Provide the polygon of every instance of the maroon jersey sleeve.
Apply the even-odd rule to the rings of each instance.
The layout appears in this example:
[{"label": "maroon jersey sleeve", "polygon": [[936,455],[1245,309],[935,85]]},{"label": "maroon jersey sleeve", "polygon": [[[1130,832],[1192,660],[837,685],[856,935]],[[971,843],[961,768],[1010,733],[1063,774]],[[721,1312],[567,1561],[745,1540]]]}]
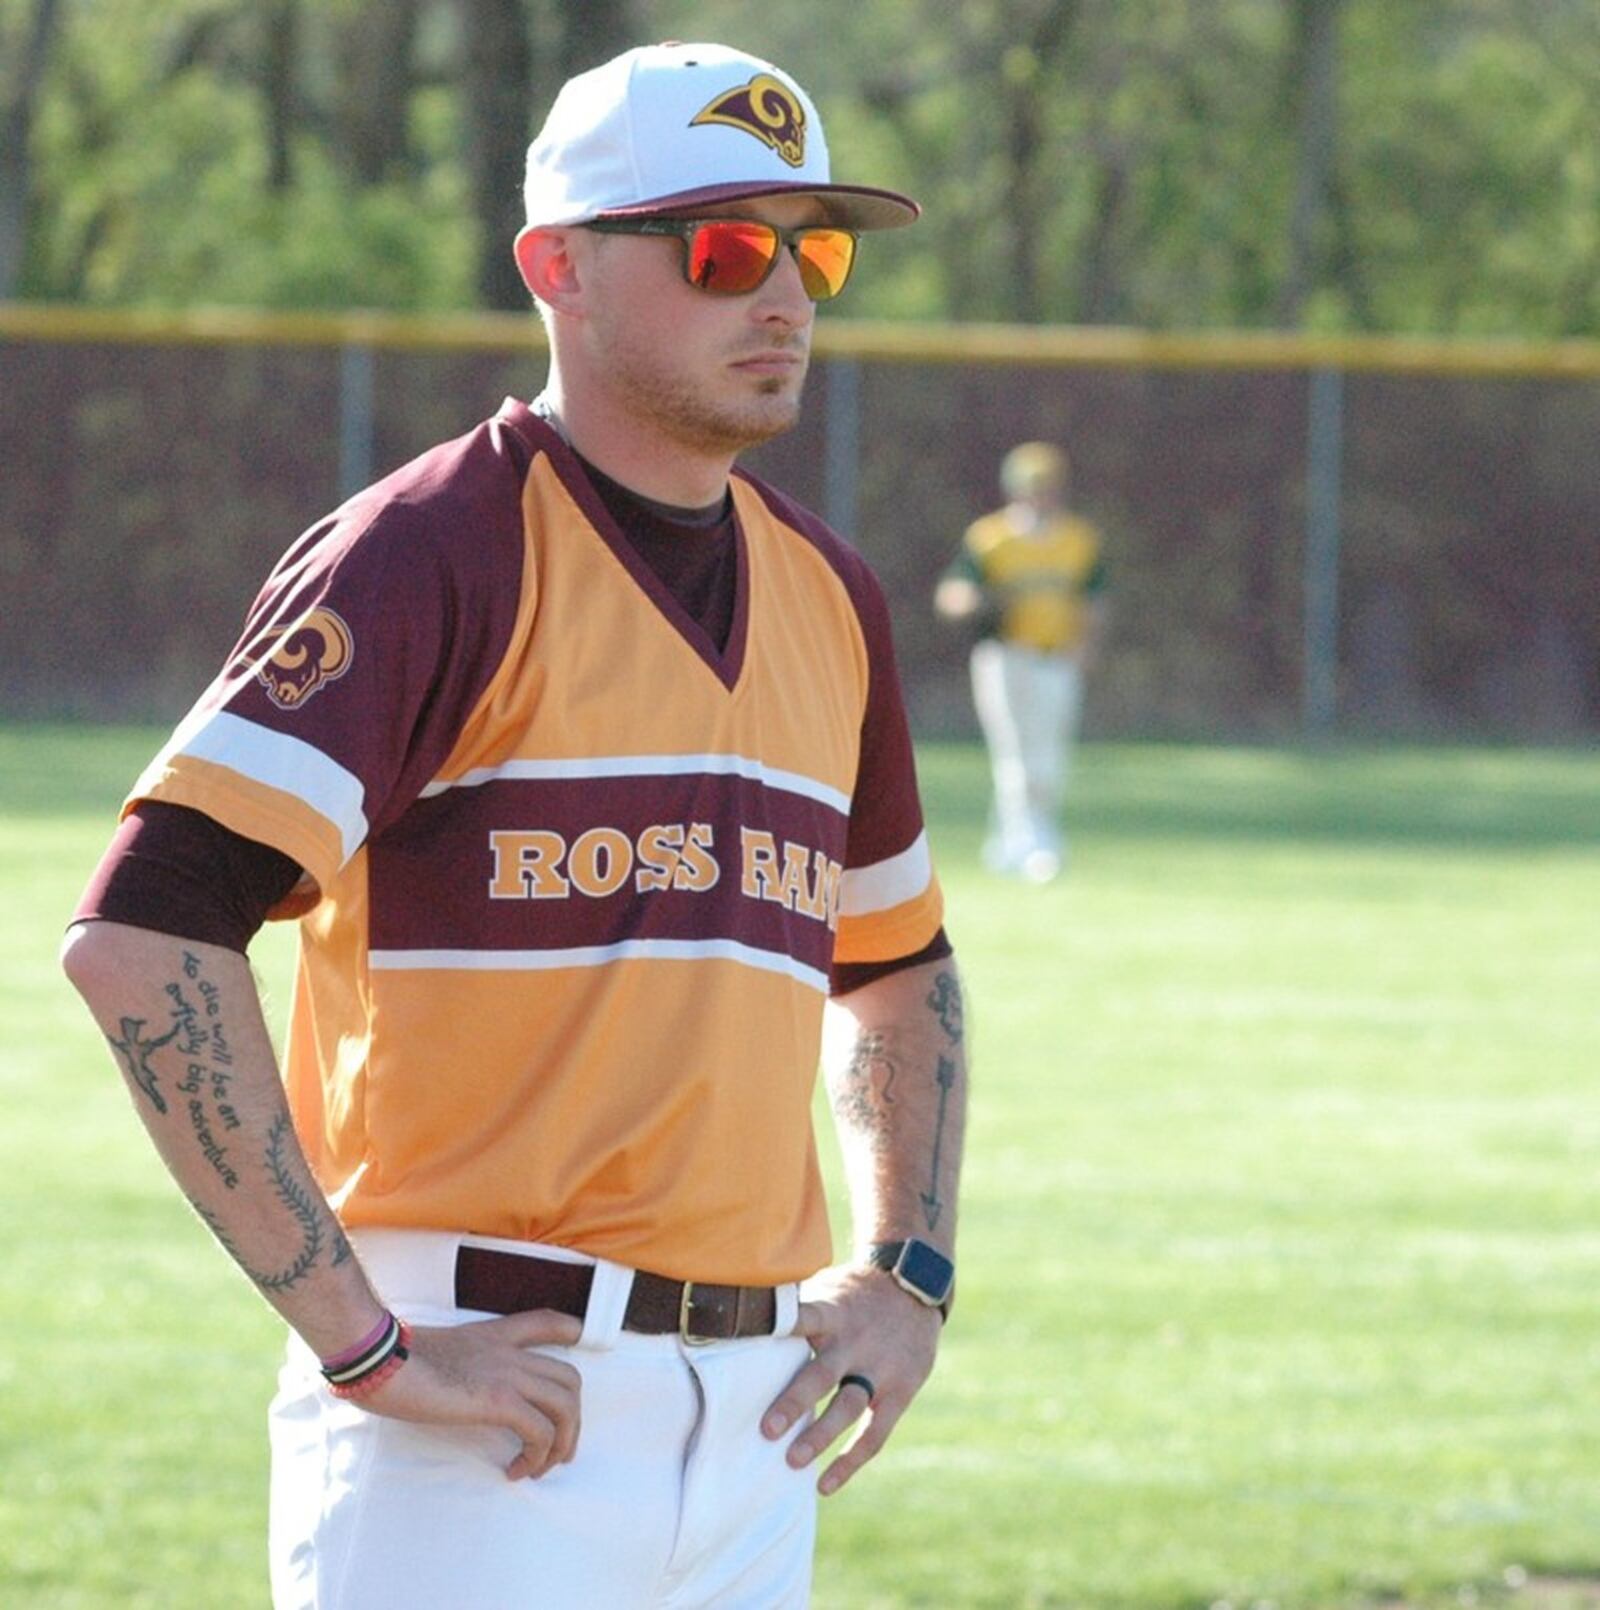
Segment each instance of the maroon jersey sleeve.
[{"label": "maroon jersey sleeve", "polygon": [[243,954],[272,909],[287,898],[302,875],[299,865],[270,847],[235,834],[197,810],[147,800],[136,806],[120,825],[78,905],[73,921],[106,920],[214,944]]},{"label": "maroon jersey sleeve", "polygon": [[230,662],[138,783],[133,796],[198,808],[233,832],[269,846],[304,867],[324,887],[361,844],[390,825],[431,781],[507,651],[525,590],[521,494],[531,450],[498,419],[430,452],[361,494],[307,532],[280,561],[256,600]]},{"label": "maroon jersey sleeve", "polygon": [[869,662],[869,688],[861,735],[860,760],[851,809],[846,870],[873,866],[900,854],[923,834],[924,828],[912,744],[895,657],[889,611],[880,583],[863,561],[858,561],[859,576],[852,590],[865,639]]},{"label": "maroon jersey sleeve", "polygon": [[[858,597],[858,611],[866,637],[870,670],[868,702],[862,728],[860,769],[852,802],[846,867],[864,867],[889,859],[923,837],[924,828],[912,746],[895,659],[887,605],[876,577],[866,570],[866,583]],[[950,956],[952,949],[942,924],[929,943],[907,954],[879,961],[835,961],[830,971],[830,994],[837,997],[910,966]]]},{"label": "maroon jersey sleeve", "polygon": [[944,959],[953,954],[953,948],[942,925],[932,940],[919,951],[889,961],[868,963],[835,963],[830,970],[829,995],[836,998],[845,995],[878,979],[923,963]]}]

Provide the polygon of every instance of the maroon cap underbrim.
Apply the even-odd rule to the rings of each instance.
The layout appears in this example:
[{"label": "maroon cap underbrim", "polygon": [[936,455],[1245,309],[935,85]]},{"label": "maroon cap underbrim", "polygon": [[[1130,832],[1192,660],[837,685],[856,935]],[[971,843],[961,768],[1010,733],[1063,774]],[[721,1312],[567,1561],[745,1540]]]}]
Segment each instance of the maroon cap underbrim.
[{"label": "maroon cap underbrim", "polygon": [[622,218],[677,213],[698,206],[760,197],[784,195],[815,196],[827,206],[833,221],[851,229],[878,230],[902,227],[916,221],[921,209],[916,202],[898,193],[874,188],[836,184],[752,182],[707,186],[679,192],[635,204],[605,208],[592,215],[599,218]]}]

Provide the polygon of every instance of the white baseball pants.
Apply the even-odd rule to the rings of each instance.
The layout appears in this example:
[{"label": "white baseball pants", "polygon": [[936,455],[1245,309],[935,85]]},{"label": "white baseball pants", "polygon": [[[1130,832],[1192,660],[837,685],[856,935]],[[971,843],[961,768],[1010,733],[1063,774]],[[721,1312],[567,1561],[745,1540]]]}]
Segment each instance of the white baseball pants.
[{"label": "white baseball pants", "polygon": [[989,752],[993,786],[993,817],[985,857],[994,869],[1012,871],[1023,868],[1032,854],[1059,855],[1061,844],[1059,815],[1082,702],[1082,674],[1077,660],[985,638],[973,647],[970,663],[974,704]]},{"label": "white baseball pants", "polygon": [[[791,1334],[799,1307],[795,1286],[779,1289],[778,1335],[698,1346],[620,1330],[632,1271],[599,1262],[582,1335],[576,1348],[549,1348],[582,1375],[582,1427],[575,1459],[537,1480],[509,1481],[503,1472],[520,1445],[511,1432],[419,1426],[377,1416],[327,1393],[311,1352],[293,1336],[269,1418],[272,1456],[270,1563],[274,1610],[797,1610],[808,1603],[816,1520],[815,1471],[792,1471],[783,1460],[789,1439],[770,1443],[758,1431],[765,1410],[809,1356],[809,1344]],[[563,1249],[426,1231],[365,1230],[350,1237],[380,1296],[400,1316],[421,1325],[452,1325],[488,1317],[453,1306],[454,1251],[465,1243],[590,1263]]]}]

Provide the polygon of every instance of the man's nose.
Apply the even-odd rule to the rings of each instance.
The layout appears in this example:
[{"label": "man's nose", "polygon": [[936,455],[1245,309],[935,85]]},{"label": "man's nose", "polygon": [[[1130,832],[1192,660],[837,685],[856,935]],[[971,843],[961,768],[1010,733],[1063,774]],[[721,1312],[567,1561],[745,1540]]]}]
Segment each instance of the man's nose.
[{"label": "man's nose", "polygon": [[780,259],[760,291],[758,316],[767,319],[778,318],[794,327],[809,322],[815,305],[806,293],[797,257],[797,247],[786,243],[780,249]]}]

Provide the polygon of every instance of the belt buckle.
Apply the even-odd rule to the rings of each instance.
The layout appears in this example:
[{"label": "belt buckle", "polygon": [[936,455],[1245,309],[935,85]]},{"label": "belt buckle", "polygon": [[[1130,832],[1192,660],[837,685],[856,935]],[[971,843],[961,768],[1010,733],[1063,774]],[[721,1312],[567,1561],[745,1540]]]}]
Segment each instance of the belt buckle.
[{"label": "belt buckle", "polygon": [[[691,1314],[694,1304],[694,1281],[684,1281],[680,1300],[678,1333],[685,1346],[698,1347],[730,1339],[729,1337],[697,1333],[691,1329]],[[734,1330],[737,1331],[737,1311]]]}]

